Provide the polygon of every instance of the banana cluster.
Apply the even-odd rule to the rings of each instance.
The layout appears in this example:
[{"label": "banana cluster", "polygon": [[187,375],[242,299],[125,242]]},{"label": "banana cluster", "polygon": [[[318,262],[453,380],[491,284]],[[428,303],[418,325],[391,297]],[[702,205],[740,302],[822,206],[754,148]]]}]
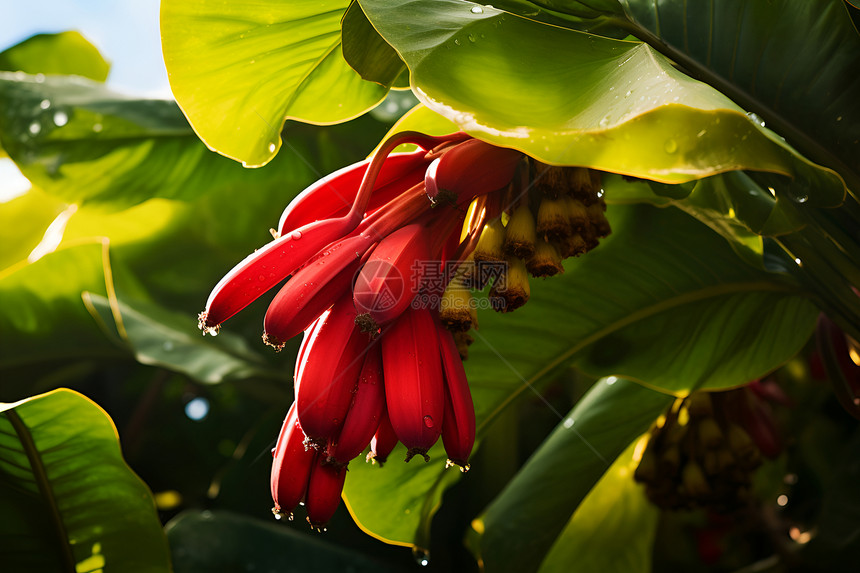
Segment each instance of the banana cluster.
[{"label": "banana cluster", "polygon": [[762,462],[762,456],[775,457],[780,451],[778,436],[769,409],[760,408],[760,401],[750,389],[745,387],[733,391],[714,393],[696,392],[684,400],[680,399],[652,426],[647,444],[642,452],[634,478],[645,485],[646,494],[650,501],[659,507],[670,510],[704,508],[716,511],[729,511],[745,504],[749,496],[753,472]]},{"label": "banana cluster", "polygon": [[[338,507],[349,464],[369,449],[366,460],[384,463],[398,442],[407,448],[406,462],[416,455],[430,461],[427,452],[441,438],[450,465],[458,465],[465,472],[475,439],[475,412],[463,363],[478,319],[471,290],[488,284],[466,262],[503,263],[500,273],[492,277],[491,297],[497,310],[508,311],[524,304],[529,295],[527,273],[545,277],[562,271],[561,259],[587,251],[609,233],[597,175],[582,169],[535,167],[519,151],[496,147],[460,133],[439,137],[404,131],[385,141],[373,157],[321,179],[298,196],[284,212],[270,242],[241,261],[216,285],[198,321],[205,334],[217,335],[220,324],[287,278],[272,300],[265,315],[263,341],[280,351],[288,340],[304,332],[294,371],[294,399],[275,446],[271,482],[275,516],[289,516],[303,502],[312,528],[322,529]],[[551,230],[543,228],[542,212],[564,213]],[[401,144],[417,144],[418,152],[390,153]],[[571,243],[586,245],[572,250]]]}]

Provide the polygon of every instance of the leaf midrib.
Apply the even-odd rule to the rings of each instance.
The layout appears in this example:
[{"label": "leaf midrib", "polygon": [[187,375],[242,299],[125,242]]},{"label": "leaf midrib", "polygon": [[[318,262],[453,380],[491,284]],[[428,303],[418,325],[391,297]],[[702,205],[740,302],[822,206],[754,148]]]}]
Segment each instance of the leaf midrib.
[{"label": "leaf midrib", "polygon": [[75,559],[68,542],[68,535],[44,465],[32,435],[29,429],[15,410],[9,410],[5,412],[21,443],[23,449],[29,460],[34,477],[40,492],[48,507],[50,519],[60,548],[61,559],[65,569],[70,573],[75,573],[76,569]]},{"label": "leaf midrib", "polygon": [[791,285],[762,280],[753,282],[726,283],[683,293],[677,296],[662,300],[631,313],[607,325],[582,339],[550,361],[542,368],[528,378],[492,411],[485,418],[477,428],[476,434],[480,436],[488,425],[527,388],[536,384],[579,351],[603,338],[636,322],[684,305],[731,294],[754,292],[774,292],[803,294]]}]

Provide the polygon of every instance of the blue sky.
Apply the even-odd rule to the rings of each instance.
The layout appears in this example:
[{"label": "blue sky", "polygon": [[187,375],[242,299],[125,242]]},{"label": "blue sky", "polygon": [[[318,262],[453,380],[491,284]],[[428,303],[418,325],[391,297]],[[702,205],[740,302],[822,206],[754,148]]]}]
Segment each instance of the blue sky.
[{"label": "blue sky", "polygon": [[108,85],[122,92],[167,97],[170,93],[160,48],[159,27],[159,0],[29,0],[25,2],[4,2],[3,15],[0,19],[0,51],[39,32],[79,31],[93,43],[112,64]]}]

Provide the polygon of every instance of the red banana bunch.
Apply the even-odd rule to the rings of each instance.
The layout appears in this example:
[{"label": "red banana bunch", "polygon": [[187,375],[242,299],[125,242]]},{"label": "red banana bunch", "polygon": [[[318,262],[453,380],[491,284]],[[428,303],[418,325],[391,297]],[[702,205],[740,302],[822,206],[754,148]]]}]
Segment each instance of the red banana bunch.
[{"label": "red banana bunch", "polygon": [[[311,527],[322,529],[338,508],[349,462],[371,447],[367,459],[383,464],[399,441],[407,448],[406,461],[419,454],[429,461],[427,452],[441,437],[449,462],[466,470],[475,438],[475,412],[461,356],[471,338],[463,331],[456,340],[440,317],[442,301],[454,269],[468,261],[489,221],[500,220],[505,200],[520,205],[517,229],[507,229],[508,243],[515,243],[519,227],[532,223],[528,197],[530,168],[519,151],[497,147],[460,133],[437,137],[403,131],[386,140],[371,158],[338,171],[307,188],[284,211],[278,224],[277,238],[244,259],[217,284],[199,318],[203,333],[216,334],[220,324],[275,286],[284,283],[271,302],[264,318],[264,341],[280,350],[289,339],[304,331],[294,371],[295,400],[284,423],[274,454],[271,483],[276,515],[292,512],[303,500]],[[516,256],[537,259],[533,267],[561,264],[532,248]],[[492,287],[503,297],[515,274],[507,269]],[[391,154],[401,144],[415,144],[421,149],[412,153]],[[468,326],[478,326],[467,308]],[[525,261],[514,262],[525,270]]]}]

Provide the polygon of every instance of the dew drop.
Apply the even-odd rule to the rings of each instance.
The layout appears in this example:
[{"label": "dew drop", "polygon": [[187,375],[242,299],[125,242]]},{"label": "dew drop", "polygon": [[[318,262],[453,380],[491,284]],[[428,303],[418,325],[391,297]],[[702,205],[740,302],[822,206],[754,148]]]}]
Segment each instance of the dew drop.
[{"label": "dew drop", "polygon": [[415,547],[413,550],[413,556],[417,564],[423,567],[427,567],[430,562],[430,555],[428,551]]},{"label": "dew drop", "polygon": [[606,116],[605,116],[600,120],[598,125],[601,127],[605,127],[609,125],[610,120],[608,115]]},{"label": "dew drop", "polygon": [[632,93],[632,90],[628,90],[625,94],[625,97],[629,97]]},{"label": "dew drop", "polygon": [[45,80],[45,75],[42,73],[37,73],[34,78],[37,83],[43,83]]},{"label": "dew drop", "polygon": [[795,197],[795,200],[799,203],[804,203],[808,201],[808,195],[803,194]]},{"label": "dew drop", "polygon": [[574,426],[574,420],[571,418],[566,418],[563,423],[563,426],[568,429]]},{"label": "dew drop", "polygon": [[41,125],[37,122],[32,122],[29,126],[28,130],[32,135],[36,135],[40,133],[41,129]]},{"label": "dew drop", "polygon": [[431,428],[434,426],[434,422],[431,416],[430,415],[426,415],[423,419],[425,427]]},{"label": "dew drop", "polygon": [[475,41],[476,43],[476,36],[473,34],[469,34],[468,38],[470,42],[474,43]]},{"label": "dew drop", "polygon": [[765,127],[765,122],[761,117],[754,113],[750,112],[746,114],[748,116],[750,120],[757,124],[761,127]]},{"label": "dew drop", "polygon": [[272,507],[272,512],[276,520],[281,520],[283,516],[283,513],[276,507]]},{"label": "dew drop", "polygon": [[298,240],[302,238],[302,234],[301,231],[294,231],[290,234],[290,238],[293,240]]},{"label": "dew drop", "polygon": [[274,152],[276,148],[276,144],[274,143],[270,143],[268,147],[268,149],[270,153],[274,153]]},{"label": "dew drop", "polygon": [[61,127],[68,123],[68,116],[65,112],[61,111],[56,111],[53,117],[53,120],[56,126]]},{"label": "dew drop", "polygon": [[473,7],[472,7],[470,11],[474,14],[481,14],[483,13],[483,9],[481,7],[477,6]]},{"label": "dew drop", "polygon": [[40,108],[44,110],[48,109],[51,105],[51,104],[50,100],[46,99],[45,99],[40,102]]},{"label": "dew drop", "polygon": [[459,39],[455,39],[454,42],[454,44],[458,46],[460,45],[460,41]]},{"label": "dew drop", "polygon": [[664,151],[669,154],[672,154],[676,152],[678,148],[677,142],[673,139],[668,139],[664,145]]}]

